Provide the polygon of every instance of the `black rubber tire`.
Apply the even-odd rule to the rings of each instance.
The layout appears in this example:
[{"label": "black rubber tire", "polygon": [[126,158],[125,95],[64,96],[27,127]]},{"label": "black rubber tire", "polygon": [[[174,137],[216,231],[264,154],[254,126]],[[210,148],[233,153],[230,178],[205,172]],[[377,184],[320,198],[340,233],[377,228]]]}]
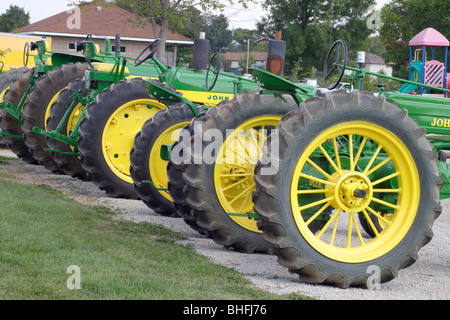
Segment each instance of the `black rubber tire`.
[{"label": "black rubber tire", "polygon": [[[173,201],[174,207],[178,215],[182,217],[185,222],[194,230],[203,235],[208,235],[208,232],[202,228],[197,223],[197,217],[189,205],[186,200],[186,196],[189,191],[183,178],[183,161],[174,161],[176,155],[171,155],[171,159],[168,163],[167,168],[167,175],[169,179],[168,185],[169,193]],[[207,112],[203,112],[191,120],[191,123],[182,128],[187,132],[186,137],[180,135],[179,140],[174,143],[172,147],[172,153],[178,151],[178,156],[183,160],[183,149],[190,144],[189,137],[193,136],[193,127],[195,123],[201,121]]]},{"label": "black rubber tire", "polygon": [[[4,91],[16,80],[19,75],[20,74],[28,70],[28,68],[18,68],[16,69],[11,69],[7,71],[0,74],[0,94]],[[2,101],[1,99],[0,102]]]},{"label": "black rubber tire", "polygon": [[[85,97],[88,93],[88,91],[83,80],[77,79],[69,84],[68,88],[63,89],[58,96],[57,101],[52,106],[50,110],[50,116],[47,120],[47,131],[53,131],[59,126],[68,108],[69,108],[73,101],[72,95],[81,89],[81,96]],[[64,155],[58,152],[52,152],[53,159],[61,168],[64,172],[66,174],[84,181],[90,181],[91,179],[90,174],[82,167],[82,163],[79,156],[71,155]],[[74,150],[67,144],[47,136],[47,143],[50,148],[59,150],[63,152],[74,152]],[[67,128],[70,117],[63,124],[61,130],[61,134],[68,136]],[[74,110],[74,112],[78,112],[81,110]]]},{"label": "black rubber tire", "polygon": [[[0,95],[5,92],[12,83],[12,82],[16,80],[19,74],[24,72],[27,68],[18,68],[16,69],[12,69],[7,71],[0,74]],[[7,147],[7,141],[5,140],[5,136],[1,135],[0,136],[0,146]],[[3,102],[3,96],[1,96],[0,99],[0,103]],[[3,129],[0,124],[0,131],[3,131]],[[0,116],[1,118],[1,113]]]},{"label": "black rubber tire", "polygon": [[[173,202],[165,197],[151,184],[143,181],[153,181],[149,166],[151,152],[157,139],[168,129],[179,124],[190,122],[195,116],[190,106],[185,104],[171,106],[170,108],[159,111],[155,116],[147,120],[140,131],[135,138],[133,148],[130,154],[130,172],[136,191],[143,202],[157,213],[165,216],[180,217],[174,207]],[[204,111],[204,106],[200,105],[196,109],[200,112]],[[166,172],[167,163],[161,170]]]},{"label": "black rubber tire", "polygon": [[[29,80],[33,75],[34,69],[21,68],[15,80],[11,84],[9,89],[4,93],[3,101],[5,104],[9,102],[16,106],[18,106],[29,84]],[[5,136],[5,141],[13,152],[20,158],[26,162],[32,164],[38,164],[38,162],[29,150],[23,139],[16,138]],[[14,117],[3,109],[0,109],[1,116],[1,126],[4,131],[16,136],[22,136],[23,134],[19,120]]]},{"label": "black rubber tire", "polygon": [[[130,176],[130,182],[125,180],[117,175],[109,166],[103,154],[102,135],[105,129],[108,120],[120,107],[128,102],[139,99],[151,99],[141,78],[131,78],[126,81],[120,81],[114,84],[109,88],[102,91],[97,97],[96,101],[92,102],[86,110],[86,114],[80,125],[79,148],[81,155],[81,159],[84,169],[91,174],[92,182],[111,197],[139,199]],[[131,151],[134,138],[137,133],[127,132],[126,139],[130,139],[130,148],[128,152]],[[148,119],[141,119],[142,125]]]},{"label": "black rubber tire", "polygon": [[[257,187],[253,195],[255,203],[254,208],[260,217],[259,226],[263,231],[265,239],[272,245],[280,263],[288,268],[290,272],[298,274],[301,280],[309,283],[330,285],[345,288],[352,286],[367,288],[370,275],[368,267],[379,266],[380,283],[389,281],[397,276],[399,270],[412,265],[418,258],[418,250],[432,239],[432,224],[440,213],[439,193],[442,182],[437,167],[437,153],[433,151],[425,136],[425,130],[418,127],[416,121],[408,117],[406,110],[400,110],[396,104],[374,96],[369,92],[354,92],[350,94],[337,90],[323,98],[312,98],[301,105],[301,109],[288,114],[279,122],[279,133],[269,137],[267,144],[274,140],[280,144],[279,167],[275,175],[261,175],[261,169],[265,167],[259,162],[255,170],[255,180]],[[296,225],[291,207],[290,190],[294,170],[300,158],[310,144],[319,134],[332,127],[350,121],[368,122],[383,128],[400,139],[411,155],[416,165],[420,184],[420,198],[417,214],[411,226],[399,243],[384,255],[356,263],[350,263],[327,257],[315,250],[301,233]],[[267,160],[266,156],[271,156],[270,152],[261,158]]]},{"label": "black rubber tire", "polygon": [[252,231],[236,223],[227,213],[221,204],[215,190],[214,175],[215,163],[209,164],[204,161],[198,161],[203,157],[193,153],[196,138],[201,140],[203,149],[202,153],[213,141],[202,141],[202,136],[206,132],[211,129],[217,129],[221,134],[224,142],[227,134],[226,130],[236,128],[243,123],[262,116],[281,116],[298,107],[291,96],[276,97],[269,95],[261,95],[255,92],[245,91],[235,95],[234,99],[224,101],[208,111],[202,120],[200,130],[195,130],[187,152],[191,151],[189,163],[183,165],[183,178],[187,184],[185,196],[187,202],[192,208],[192,214],[197,218],[196,222],[202,228],[206,230],[215,242],[229,248],[233,248],[237,251],[248,253],[257,252],[268,253],[270,246],[263,238],[262,233]]},{"label": "black rubber tire", "polygon": [[26,144],[32,153],[34,158],[38,160],[44,167],[53,172],[58,173],[64,173],[58,164],[53,158],[52,153],[44,150],[48,148],[46,136],[41,134],[33,133],[34,126],[44,129],[46,124],[46,112],[51,106],[49,105],[54,97],[63,89],[67,87],[71,82],[83,77],[85,72],[89,66],[87,63],[78,63],[74,64],[70,63],[54,69],[48,72],[38,80],[33,88],[28,95],[27,100],[22,111],[23,117],[21,126]]}]

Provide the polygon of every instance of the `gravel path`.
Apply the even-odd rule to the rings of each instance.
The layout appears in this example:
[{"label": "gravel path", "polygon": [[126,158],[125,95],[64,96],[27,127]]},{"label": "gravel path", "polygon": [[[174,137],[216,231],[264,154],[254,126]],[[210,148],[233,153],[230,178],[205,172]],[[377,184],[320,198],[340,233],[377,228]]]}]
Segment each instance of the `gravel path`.
[{"label": "gravel path", "polygon": [[[189,238],[182,243],[191,245],[200,253],[208,257],[212,261],[235,269],[242,274],[256,286],[265,290],[277,293],[289,293],[293,292],[324,300],[427,300],[434,299],[447,301],[450,297],[450,268],[449,259],[450,239],[449,235],[450,217],[450,199],[442,201],[443,211],[440,217],[436,221],[433,228],[434,234],[433,240],[419,252],[419,260],[412,266],[399,272],[399,276],[390,282],[381,285],[380,289],[371,290],[354,288],[344,289],[302,283],[297,276],[289,273],[286,268],[278,264],[275,256],[259,254],[244,254],[225,249],[211,240],[201,236],[185,224],[182,219],[164,217],[156,214],[141,201],[109,198],[92,183],[79,181],[68,176],[52,174],[42,166],[30,165],[18,160],[14,164],[0,170],[14,174],[18,180],[27,183],[50,185],[78,201],[90,205],[103,205],[119,211],[125,219],[137,222],[148,222],[158,224],[180,233]],[[0,156],[16,157],[10,150],[0,149]]]}]

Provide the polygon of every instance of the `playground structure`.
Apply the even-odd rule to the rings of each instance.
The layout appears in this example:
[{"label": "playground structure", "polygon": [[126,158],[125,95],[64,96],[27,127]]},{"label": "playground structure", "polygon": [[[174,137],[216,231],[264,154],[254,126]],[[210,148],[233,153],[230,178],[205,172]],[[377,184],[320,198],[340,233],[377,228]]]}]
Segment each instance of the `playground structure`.
[{"label": "playground structure", "polygon": [[[410,50],[409,67],[409,80],[440,88],[450,89],[450,80],[447,71],[448,48],[450,43],[440,32],[432,28],[426,28],[409,41]],[[433,92],[433,88],[426,88],[422,86],[420,88],[416,85],[410,84],[404,84],[399,90],[400,93],[407,93],[419,89],[421,95]],[[444,62],[435,60],[435,54],[436,48],[444,48]],[[430,58],[426,48],[431,48],[431,56]],[[419,47],[419,49],[414,49],[414,47]],[[443,93],[444,95],[448,95],[448,93]]]}]

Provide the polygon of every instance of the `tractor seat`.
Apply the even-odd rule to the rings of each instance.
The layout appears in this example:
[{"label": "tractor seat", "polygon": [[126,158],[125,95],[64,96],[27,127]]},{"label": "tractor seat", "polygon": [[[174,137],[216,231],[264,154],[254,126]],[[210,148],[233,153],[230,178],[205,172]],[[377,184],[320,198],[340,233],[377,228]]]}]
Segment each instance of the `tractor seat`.
[{"label": "tractor seat", "polygon": [[[93,62],[92,65],[93,69],[102,72],[109,73],[113,72],[116,66],[115,64],[104,63],[98,62]],[[128,68],[129,67],[125,67],[124,72],[124,74],[129,74],[130,72]],[[120,66],[119,71],[123,70],[122,69],[122,66]]]}]

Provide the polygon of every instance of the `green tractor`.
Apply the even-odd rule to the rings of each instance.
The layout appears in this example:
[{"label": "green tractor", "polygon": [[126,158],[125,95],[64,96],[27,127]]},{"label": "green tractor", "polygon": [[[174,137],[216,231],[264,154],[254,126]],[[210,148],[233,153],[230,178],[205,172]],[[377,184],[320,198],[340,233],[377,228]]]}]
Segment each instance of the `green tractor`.
[{"label": "green tractor", "polygon": [[[139,198],[130,175],[130,154],[134,138],[146,121],[159,111],[167,108],[174,104],[190,104],[190,119],[196,115],[196,110],[215,105],[222,100],[232,98],[234,93],[244,90],[255,90],[259,87],[254,81],[243,79],[232,74],[220,75],[211,71],[205,73],[204,67],[196,66],[191,69],[181,68],[181,63],[177,66],[167,66],[160,63],[154,56],[160,41],[156,40],[147,46],[133,63],[133,67],[137,67],[148,60],[153,60],[154,68],[158,70],[158,79],[145,79],[130,76],[123,65],[116,68],[111,68],[109,73],[89,68],[84,80],[85,86],[80,85],[70,92],[67,97],[79,92],[78,101],[65,100],[63,108],[70,105],[70,110],[64,108],[65,114],[59,117],[60,121],[54,121],[50,118],[48,122],[53,124],[53,131],[41,132],[49,137],[49,144],[54,155],[60,153],[68,167],[81,166],[88,177],[111,197]],[[176,95],[175,99],[156,96],[152,89],[152,83]],[[75,105],[87,105],[80,117],[72,116]],[[97,85],[106,83],[109,76],[108,87],[101,91],[95,89]],[[126,79],[121,79],[116,76],[119,71]],[[211,89],[215,86],[214,90],[206,90],[207,86]],[[58,141],[52,145],[50,140]],[[88,98],[93,94],[95,98]],[[147,77],[152,76],[147,72]],[[126,63],[126,59],[120,63]]]},{"label": "green tractor", "polygon": [[[193,120],[188,131],[193,135],[178,139],[181,150],[173,147],[168,169],[170,192],[181,215],[190,215],[189,223],[210,236],[215,242],[242,252],[274,252],[279,262],[308,283],[325,284],[346,288],[350,286],[371,287],[372,282],[383,283],[395,278],[400,269],[408,267],[417,260],[419,249],[431,240],[433,222],[441,212],[440,199],[450,198],[450,168],[446,161],[450,154],[448,131],[450,100],[443,95],[429,96],[380,91],[380,97],[371,92],[355,90],[351,93],[337,91],[307,99],[307,93],[297,85],[263,70],[253,69],[252,74],[261,86],[261,92],[244,92],[206,112],[199,121]],[[370,72],[364,69],[347,67],[347,46],[340,39],[331,47],[326,60],[324,74],[326,86],[331,90],[337,86],[346,70],[354,71],[355,88],[360,89],[362,80],[366,74],[388,78],[443,93],[449,90]],[[209,135],[219,132],[223,143],[214,149]],[[339,80],[333,86],[327,83],[336,71]]]},{"label": "green tractor", "polygon": [[[153,64],[147,64],[139,68],[125,64],[132,58],[122,56],[119,49],[114,54],[110,50],[110,40],[106,39],[106,51],[100,51],[97,45],[92,40],[92,36],[88,36],[87,40],[76,45],[78,51],[83,51],[84,58],[88,66],[83,75],[70,83],[67,87],[60,91],[47,113],[43,114],[26,124],[26,128],[22,128],[30,135],[34,137],[34,143],[27,146],[35,153],[39,151],[43,156],[38,159],[46,168],[51,168],[56,164],[65,173],[83,180],[89,180],[90,177],[82,167],[79,157],[78,144],[79,129],[81,121],[84,117],[86,107],[94,100],[100,92],[108,88],[113,84],[129,77],[150,77],[157,78],[159,73],[157,67]],[[116,48],[120,49],[120,35],[115,35]]]},{"label": "green tractor", "polygon": [[[45,159],[45,155],[39,149],[30,151],[29,146],[33,146],[36,142],[36,138],[29,129],[29,123],[36,123],[37,119],[44,119],[59,93],[63,89],[71,82],[83,76],[88,66],[83,56],[66,54],[48,51],[45,40],[40,40],[35,43],[25,43],[23,59],[25,68],[28,63],[31,51],[38,51],[34,58],[36,66],[32,69],[24,68],[17,69],[17,74],[3,94],[3,100],[0,106],[2,116],[1,120],[2,134],[14,153],[20,158],[30,163],[36,163]],[[48,168],[55,172],[60,172],[59,166],[53,165]],[[105,56],[96,61],[101,62],[107,61]]]}]

